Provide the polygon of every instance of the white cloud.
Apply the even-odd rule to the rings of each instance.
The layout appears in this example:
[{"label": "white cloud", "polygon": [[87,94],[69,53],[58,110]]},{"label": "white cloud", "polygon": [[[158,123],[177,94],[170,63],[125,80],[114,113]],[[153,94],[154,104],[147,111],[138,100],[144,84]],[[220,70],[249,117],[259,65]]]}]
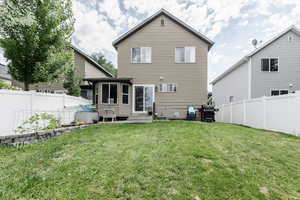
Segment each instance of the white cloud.
[{"label": "white cloud", "polygon": [[74,16],[76,20],[75,25],[75,37],[79,42],[79,46],[89,53],[101,51],[105,50],[115,52],[113,48],[111,43],[117,36],[117,32],[108,22],[105,16],[101,15],[95,10],[90,8],[86,5],[76,0],[73,5]]},{"label": "white cloud", "polygon": [[247,26],[249,22],[248,20],[244,21],[243,21],[239,24],[242,26]]}]

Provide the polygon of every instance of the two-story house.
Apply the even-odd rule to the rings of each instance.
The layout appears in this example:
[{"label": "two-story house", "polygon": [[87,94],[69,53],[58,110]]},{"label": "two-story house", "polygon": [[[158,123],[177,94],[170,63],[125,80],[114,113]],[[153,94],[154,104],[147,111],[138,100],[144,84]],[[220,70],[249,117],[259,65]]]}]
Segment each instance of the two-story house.
[{"label": "two-story house", "polygon": [[[88,55],[78,48],[74,46],[71,46],[74,52],[74,64],[76,68],[77,72],[77,76],[78,76],[83,79],[90,78],[111,78],[115,76],[109,72],[103,67],[97,63]],[[56,93],[60,94],[65,93],[67,92],[62,83],[37,83],[39,84],[34,84],[30,85],[30,90],[39,92],[48,93]],[[83,81],[82,82],[80,86],[81,88],[81,96],[84,98],[88,99],[92,99],[93,95],[92,86],[87,83],[89,82]],[[16,81],[13,81],[13,85],[20,88],[24,88],[24,84]]]},{"label": "two-story house", "polygon": [[282,95],[290,93],[300,89],[300,32],[296,27],[292,26],[287,29],[259,47],[249,54],[244,57],[214,80],[212,81],[213,89],[213,100],[216,105],[227,104],[231,102],[254,98],[258,98],[264,96],[269,96]]},{"label": "two-story house", "polygon": [[[165,10],[162,9],[133,28],[113,42],[113,45],[118,52],[118,74],[117,78],[89,79],[95,87],[95,101],[100,109],[106,107],[113,108],[118,116],[129,117],[142,115],[153,109],[160,116],[170,118],[182,119],[186,117],[187,108],[188,104],[197,107],[207,102],[207,58],[208,52],[214,43],[208,38]],[[155,108],[152,107],[155,101]]]}]

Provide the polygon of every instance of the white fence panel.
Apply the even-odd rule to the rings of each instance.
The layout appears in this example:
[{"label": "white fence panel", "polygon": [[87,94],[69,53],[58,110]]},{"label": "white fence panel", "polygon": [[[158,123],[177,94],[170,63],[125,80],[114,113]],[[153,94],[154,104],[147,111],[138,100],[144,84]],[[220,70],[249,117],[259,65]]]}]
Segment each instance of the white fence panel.
[{"label": "white fence panel", "polygon": [[29,119],[33,114],[38,113],[47,113],[55,115],[61,119],[62,123],[66,124],[74,121],[74,117],[75,113],[79,110],[79,105],[84,105],[92,103],[88,100],[84,99],[80,97],[75,97],[69,96],[62,94],[51,94],[31,92],[18,91],[4,90],[0,90],[0,136],[14,134],[15,129],[19,126],[25,121]]},{"label": "white fence panel", "polygon": [[232,106],[232,123],[239,124],[243,124],[243,118],[244,120],[243,113],[243,108],[244,110],[243,102],[236,102],[238,103],[233,103]]},{"label": "white fence panel", "polygon": [[228,105],[224,105],[223,107],[223,111],[222,116],[223,122],[230,123],[231,123],[231,110],[230,112],[231,108],[231,105],[230,104]]},{"label": "white fence panel", "polygon": [[300,136],[300,92],[296,92],[295,94],[291,94],[282,96],[270,97],[265,97],[237,102],[230,104],[218,106],[219,111],[216,116],[216,121],[221,122],[239,124],[245,125],[256,128],[277,131],[283,132],[295,135]]},{"label": "white fence panel", "polygon": [[246,116],[245,125],[262,129],[264,128],[264,122],[263,115],[264,111],[263,108],[263,104],[262,99],[256,99],[254,100],[246,101]]},{"label": "white fence panel", "polygon": [[266,101],[266,128],[277,131],[295,133],[300,132],[298,126],[300,122],[299,117],[300,112],[299,107],[297,104],[299,105],[300,103],[298,98],[297,100],[297,96],[282,96],[280,97],[272,98],[268,98]]}]

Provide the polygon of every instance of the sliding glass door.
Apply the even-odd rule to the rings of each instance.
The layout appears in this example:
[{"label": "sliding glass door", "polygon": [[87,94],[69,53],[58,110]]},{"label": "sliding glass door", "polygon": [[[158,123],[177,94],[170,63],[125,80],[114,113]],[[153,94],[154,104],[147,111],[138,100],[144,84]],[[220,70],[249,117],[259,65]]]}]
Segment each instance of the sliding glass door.
[{"label": "sliding glass door", "polygon": [[134,85],[134,99],[133,97],[134,112],[145,112],[149,110],[152,110],[152,108],[154,100],[154,86],[152,85]]}]

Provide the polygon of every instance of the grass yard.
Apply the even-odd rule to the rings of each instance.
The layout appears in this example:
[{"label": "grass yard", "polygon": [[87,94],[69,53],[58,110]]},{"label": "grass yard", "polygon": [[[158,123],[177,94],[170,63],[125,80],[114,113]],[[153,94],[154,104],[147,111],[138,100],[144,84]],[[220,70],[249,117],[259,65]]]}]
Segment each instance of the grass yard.
[{"label": "grass yard", "polygon": [[103,125],[82,130],[38,144],[17,149],[0,147],[0,200],[25,199],[95,199],[108,200],[115,199],[180,200],[253,199],[300,199],[300,138],[267,131],[226,124],[216,124],[181,122],[159,122],[150,124],[141,124]]}]

